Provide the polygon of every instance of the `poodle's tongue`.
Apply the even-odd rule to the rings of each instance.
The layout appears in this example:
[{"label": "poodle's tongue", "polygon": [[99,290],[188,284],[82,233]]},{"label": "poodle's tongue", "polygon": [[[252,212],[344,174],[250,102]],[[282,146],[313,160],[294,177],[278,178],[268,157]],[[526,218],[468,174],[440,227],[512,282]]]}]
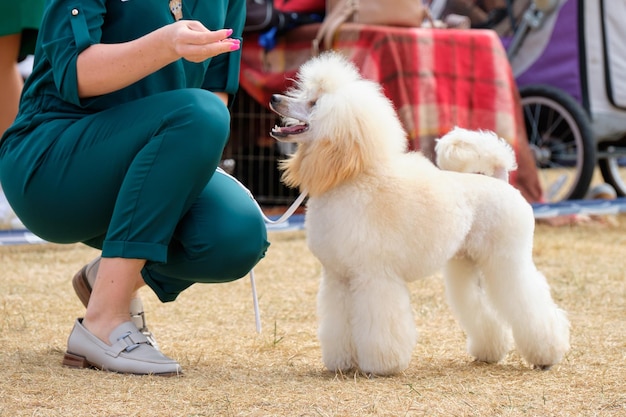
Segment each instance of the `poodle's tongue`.
[{"label": "poodle's tongue", "polygon": [[276,135],[283,136],[293,135],[302,133],[309,129],[307,124],[296,124],[298,125],[293,125],[280,127],[276,126],[272,129],[272,133]]},{"label": "poodle's tongue", "polygon": [[289,134],[296,134],[301,133],[306,130],[307,130],[308,126],[306,125],[293,125],[291,126],[286,126],[281,128],[282,131]]}]

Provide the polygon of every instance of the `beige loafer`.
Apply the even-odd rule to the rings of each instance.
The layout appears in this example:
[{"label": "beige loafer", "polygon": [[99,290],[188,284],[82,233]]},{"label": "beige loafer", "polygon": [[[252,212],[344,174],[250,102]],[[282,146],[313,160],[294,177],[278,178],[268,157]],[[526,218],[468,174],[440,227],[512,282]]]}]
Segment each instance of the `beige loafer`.
[{"label": "beige loafer", "polygon": [[174,360],[166,356],[152,346],[147,339],[131,321],[121,324],[112,331],[109,337],[110,346],[100,340],[82,325],[82,318],[78,318],[75,323],[68,340],[67,350],[63,359],[63,365],[75,368],[86,368],[90,367],[113,372],[131,374],[169,376],[182,374],[182,370],[179,364]]},{"label": "beige loafer", "polygon": [[[95,282],[101,257],[97,257],[82,268],[76,273],[72,280],[72,284],[76,294],[86,308]],[[144,335],[155,349],[159,350],[159,347],[154,336],[147,326],[144,311],[143,304],[140,298],[135,298],[131,300],[130,309],[130,314],[131,320]]]}]

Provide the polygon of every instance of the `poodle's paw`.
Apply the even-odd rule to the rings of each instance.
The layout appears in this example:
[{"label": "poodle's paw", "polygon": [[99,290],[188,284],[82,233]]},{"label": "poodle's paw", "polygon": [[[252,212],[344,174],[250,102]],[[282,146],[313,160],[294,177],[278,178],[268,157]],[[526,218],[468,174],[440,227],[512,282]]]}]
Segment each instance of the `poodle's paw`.
[{"label": "poodle's paw", "polygon": [[510,338],[503,338],[499,340],[494,340],[487,342],[478,343],[474,340],[468,338],[467,345],[467,352],[478,361],[489,363],[498,363],[507,355],[510,350],[511,346]]},{"label": "poodle's paw", "polygon": [[562,343],[548,343],[539,351],[535,351],[530,353],[526,352],[522,353],[527,362],[531,364],[533,368],[544,370],[549,370],[554,365],[560,363],[565,355],[569,351],[570,347],[568,342]]},{"label": "poodle's paw", "polygon": [[[321,346],[322,360],[325,366],[329,371],[336,372],[344,372],[356,368],[356,353],[355,353],[350,339],[345,337],[339,337],[335,334],[331,334],[325,331],[320,331],[319,338]],[[323,327],[319,330],[328,329],[328,327]]]},{"label": "poodle's paw", "polygon": [[323,362],[325,366],[329,371],[334,372],[346,372],[357,368],[356,362],[349,356],[332,356],[328,354],[323,354]]},{"label": "poodle's paw", "polygon": [[358,366],[360,370],[367,374],[382,376],[398,374],[408,368],[411,358],[413,349],[415,345],[411,339],[395,345],[386,344],[377,346],[373,344],[366,346],[362,345],[358,347]]},{"label": "poodle's paw", "polygon": [[513,340],[510,328],[505,327],[498,321],[489,322],[485,320],[479,332],[475,331],[474,334],[468,334],[467,343],[467,350],[470,355],[474,357],[477,361],[489,363],[496,363],[502,360],[508,353],[511,349]]},{"label": "poodle's paw", "polygon": [[358,368],[365,374],[379,376],[389,376],[398,374],[407,369],[410,361],[410,354],[409,357],[401,357],[403,358],[396,357],[392,358],[388,357],[372,358],[368,358],[359,361]]},{"label": "poodle's paw", "polygon": [[570,337],[570,324],[566,314],[563,310],[557,309],[554,316],[555,320],[551,323],[547,322],[551,326],[541,329],[536,329],[533,340],[519,340],[516,337],[516,344],[522,355],[529,364],[538,369],[547,370],[552,366],[559,363],[570,349],[570,345],[569,341]]}]

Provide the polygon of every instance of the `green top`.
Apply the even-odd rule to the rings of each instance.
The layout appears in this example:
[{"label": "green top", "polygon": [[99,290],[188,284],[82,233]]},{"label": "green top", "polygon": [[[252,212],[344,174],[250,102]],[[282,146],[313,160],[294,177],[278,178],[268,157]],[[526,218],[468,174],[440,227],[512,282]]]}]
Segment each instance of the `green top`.
[{"label": "green top", "polygon": [[[91,44],[100,43],[117,43],[132,40],[175,21],[169,9],[169,0],[47,0],[37,43],[33,71],[26,81],[18,115],[14,124],[4,135],[25,135],[47,121],[63,119],[74,119],[133,100],[161,92],[184,88],[200,88],[232,94],[236,93],[239,84],[240,50],[220,55],[201,63],[194,63],[181,59],[123,89],[104,95],[83,99],[78,97],[76,60],[79,54]],[[227,28],[234,29],[232,37],[241,39],[245,16],[245,0],[183,0],[183,19],[200,21],[211,30]],[[37,133],[53,136],[57,133],[51,124],[47,124],[46,129]],[[65,122],[56,125],[61,129]]]},{"label": "green top", "polygon": [[20,53],[23,56],[27,54],[33,53],[34,49],[37,31],[39,29],[44,7],[44,0],[0,0],[0,36],[16,34],[22,33],[22,47]]}]

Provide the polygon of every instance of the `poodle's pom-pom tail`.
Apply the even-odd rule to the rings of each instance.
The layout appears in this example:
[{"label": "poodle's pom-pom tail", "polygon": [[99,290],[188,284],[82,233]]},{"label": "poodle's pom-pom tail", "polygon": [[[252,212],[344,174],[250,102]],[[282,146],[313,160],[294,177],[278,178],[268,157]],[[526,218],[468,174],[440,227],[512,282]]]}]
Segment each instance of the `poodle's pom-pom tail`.
[{"label": "poodle's pom-pom tail", "polygon": [[444,170],[468,173],[479,173],[508,181],[508,173],[516,169],[517,165],[514,150],[504,139],[500,138],[493,132],[468,130],[456,127],[437,141],[435,148],[437,165]]}]

